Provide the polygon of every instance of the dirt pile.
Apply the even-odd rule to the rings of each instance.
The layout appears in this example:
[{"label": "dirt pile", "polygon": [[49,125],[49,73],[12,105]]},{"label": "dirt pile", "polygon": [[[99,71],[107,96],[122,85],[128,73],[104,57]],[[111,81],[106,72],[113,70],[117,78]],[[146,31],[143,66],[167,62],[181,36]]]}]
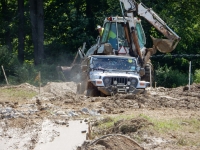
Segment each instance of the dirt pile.
[{"label": "dirt pile", "polygon": [[81,146],[83,147],[78,147],[77,150],[143,150],[143,148],[136,142],[132,139],[126,136],[118,134],[111,134],[103,136],[102,137],[98,139],[91,142],[86,142]]},{"label": "dirt pile", "polygon": [[200,110],[200,85],[193,84],[190,91],[186,90],[184,90],[184,87],[175,88],[171,89],[163,88],[150,88],[146,95],[129,95],[117,94],[110,98],[102,102],[103,107],[108,109],[110,111],[114,111],[115,108],[130,108],[134,109],[145,108],[153,108],[151,109],[160,108],[168,108],[185,109]]}]

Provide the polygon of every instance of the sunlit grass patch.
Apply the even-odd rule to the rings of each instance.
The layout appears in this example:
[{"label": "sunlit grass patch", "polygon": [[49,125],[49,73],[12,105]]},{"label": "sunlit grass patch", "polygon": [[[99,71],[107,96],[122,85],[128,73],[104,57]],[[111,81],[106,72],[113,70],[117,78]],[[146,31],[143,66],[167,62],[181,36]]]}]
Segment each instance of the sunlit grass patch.
[{"label": "sunlit grass patch", "polygon": [[196,118],[189,118],[185,119],[181,118],[165,119],[160,119],[149,117],[145,115],[141,114],[140,117],[143,117],[149,120],[153,125],[148,127],[151,132],[153,131],[156,135],[159,135],[165,137],[168,135],[173,135],[173,137],[177,140],[176,144],[182,146],[199,146],[200,140],[200,119]]},{"label": "sunlit grass patch", "polygon": [[[155,136],[160,137],[165,137],[172,138],[176,141],[174,145],[185,146],[198,146],[200,142],[200,132],[200,119],[196,118],[177,118],[167,119],[152,117],[149,116],[144,114],[141,114],[137,116],[133,115],[124,115],[119,114],[121,115],[106,117],[96,124],[96,125],[99,130],[99,134],[105,133],[108,131],[112,131],[118,121],[126,122],[128,120],[143,118],[149,122],[150,124],[141,128],[138,130],[143,130],[150,133]],[[138,137],[139,139],[142,137]]]},{"label": "sunlit grass patch", "polygon": [[0,93],[2,97],[3,96],[8,97],[19,98],[23,98],[21,99],[26,98],[31,98],[37,95],[37,92],[20,89],[12,88],[7,89],[7,88],[5,89],[1,89]]},{"label": "sunlit grass patch", "polygon": [[109,128],[115,125],[114,124],[114,123],[120,120],[128,120],[135,117],[134,115],[123,115],[125,114],[121,115],[113,116],[106,117],[99,122],[98,125],[99,128],[105,128],[103,129]]}]

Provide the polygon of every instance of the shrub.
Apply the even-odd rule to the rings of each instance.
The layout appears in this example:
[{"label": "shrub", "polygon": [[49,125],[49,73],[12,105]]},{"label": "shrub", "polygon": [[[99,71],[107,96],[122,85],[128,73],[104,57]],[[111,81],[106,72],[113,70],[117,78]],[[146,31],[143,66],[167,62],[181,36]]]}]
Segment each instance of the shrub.
[{"label": "shrub", "polygon": [[185,74],[180,72],[179,70],[172,70],[172,68],[167,66],[166,64],[165,66],[161,67],[157,67],[159,68],[155,71],[156,73],[156,81],[158,86],[164,86],[162,87],[172,88],[180,86],[183,86],[187,84],[188,80],[188,75]]},{"label": "shrub", "polygon": [[[43,64],[38,66],[34,66],[33,62],[31,62],[25,61],[23,65],[20,64],[17,58],[17,55],[10,53],[10,52],[7,47],[8,46],[4,46],[0,47],[0,67],[1,67],[1,64],[3,66],[8,80],[9,84],[20,84],[25,82],[36,85],[39,85],[37,81],[35,79],[38,74],[39,70],[41,74],[41,80],[42,84],[44,84],[50,81],[56,81],[57,79],[56,65],[51,65]],[[0,83],[3,84],[7,83],[6,82],[2,69],[0,68]]]},{"label": "shrub", "polygon": [[35,74],[35,78],[37,74],[40,70],[41,77],[41,80],[42,84],[45,84],[50,81],[54,81],[58,80],[58,77],[56,69],[56,65],[53,65],[44,64],[40,65],[36,67],[37,73]]},{"label": "shrub", "polygon": [[[11,51],[9,51],[7,46],[1,46],[0,49],[0,65],[3,66],[5,72],[7,77],[15,75],[15,71],[17,67],[18,68],[20,64],[18,60],[16,55],[11,53],[9,52]],[[0,72],[0,79],[1,83],[5,83],[5,78],[1,67]]]},{"label": "shrub", "polygon": [[195,69],[194,78],[195,79],[194,82],[196,83],[200,83],[200,69],[196,70]]}]

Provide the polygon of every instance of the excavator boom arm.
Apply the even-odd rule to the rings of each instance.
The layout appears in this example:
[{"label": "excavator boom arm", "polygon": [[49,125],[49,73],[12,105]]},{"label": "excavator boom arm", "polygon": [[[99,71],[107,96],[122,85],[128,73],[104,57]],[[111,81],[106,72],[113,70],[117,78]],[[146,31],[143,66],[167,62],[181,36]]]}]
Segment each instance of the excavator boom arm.
[{"label": "excavator boom arm", "polygon": [[173,30],[169,28],[165,22],[151,9],[146,7],[144,4],[140,3],[139,4],[134,0],[119,0],[121,4],[122,2],[124,6],[124,8],[128,13],[126,14],[130,14],[132,11],[132,17],[130,18],[134,18],[133,13],[134,12],[138,13],[136,14],[143,17],[144,18],[151,24],[160,32],[168,39],[158,39],[151,36],[154,45],[156,49],[157,49],[161,52],[165,53],[173,51],[177,45],[180,40],[180,38]]},{"label": "excavator boom arm", "polygon": [[167,38],[172,40],[179,39],[181,38],[171,29],[167,26],[167,25],[153,10],[148,8],[141,3],[139,3],[138,6],[138,15],[143,17],[149,22],[159,31]]}]

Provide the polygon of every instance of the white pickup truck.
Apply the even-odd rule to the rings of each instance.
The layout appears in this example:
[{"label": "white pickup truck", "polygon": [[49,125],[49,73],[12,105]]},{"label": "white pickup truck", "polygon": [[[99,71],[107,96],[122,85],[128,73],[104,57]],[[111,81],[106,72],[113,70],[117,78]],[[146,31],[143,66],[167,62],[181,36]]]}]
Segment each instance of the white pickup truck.
[{"label": "white pickup truck", "polygon": [[141,69],[137,64],[137,59],[134,57],[127,56],[105,55],[91,55],[86,59],[82,65],[83,74],[83,78],[82,82],[78,84],[77,88],[77,92],[81,94],[86,90],[87,92],[86,96],[104,96],[113,95],[117,93],[130,93],[135,94],[142,93],[146,90],[145,89],[149,84],[149,82],[143,81],[141,81],[140,77]]}]

